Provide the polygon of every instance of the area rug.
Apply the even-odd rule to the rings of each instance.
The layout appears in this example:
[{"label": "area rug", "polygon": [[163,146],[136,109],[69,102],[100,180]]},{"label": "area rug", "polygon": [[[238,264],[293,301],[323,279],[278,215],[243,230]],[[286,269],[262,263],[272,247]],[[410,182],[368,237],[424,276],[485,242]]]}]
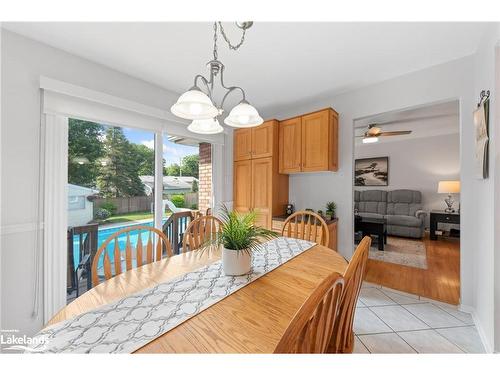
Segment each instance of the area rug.
[{"label": "area rug", "polygon": [[369,252],[369,259],[403,265],[416,268],[427,269],[426,248],[423,241],[389,236],[387,239],[387,244],[384,245],[384,251],[379,251],[376,240],[372,242],[372,245]]}]

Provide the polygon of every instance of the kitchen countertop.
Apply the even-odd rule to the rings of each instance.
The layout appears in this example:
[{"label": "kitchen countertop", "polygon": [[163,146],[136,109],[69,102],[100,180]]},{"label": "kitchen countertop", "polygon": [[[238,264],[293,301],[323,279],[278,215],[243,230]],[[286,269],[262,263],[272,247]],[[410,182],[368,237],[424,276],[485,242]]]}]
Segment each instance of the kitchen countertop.
[{"label": "kitchen countertop", "polygon": [[[285,221],[288,217],[290,215],[281,215],[277,216],[273,216],[272,219],[272,220],[281,221]],[[327,225],[329,225],[338,221],[338,218],[335,218],[331,220],[327,220],[324,218],[323,218],[325,221]]]}]

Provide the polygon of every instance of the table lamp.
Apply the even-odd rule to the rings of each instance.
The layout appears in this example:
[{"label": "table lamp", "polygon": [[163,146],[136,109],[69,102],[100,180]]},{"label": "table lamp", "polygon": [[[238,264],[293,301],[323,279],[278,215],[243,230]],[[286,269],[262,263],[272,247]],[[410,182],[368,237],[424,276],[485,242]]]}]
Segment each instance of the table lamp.
[{"label": "table lamp", "polygon": [[438,188],[438,193],[441,193],[448,194],[448,196],[445,200],[446,205],[447,203],[447,207],[444,212],[451,213],[456,211],[452,208],[454,201],[452,198],[452,194],[455,193],[459,193],[460,191],[460,181],[439,181]]}]

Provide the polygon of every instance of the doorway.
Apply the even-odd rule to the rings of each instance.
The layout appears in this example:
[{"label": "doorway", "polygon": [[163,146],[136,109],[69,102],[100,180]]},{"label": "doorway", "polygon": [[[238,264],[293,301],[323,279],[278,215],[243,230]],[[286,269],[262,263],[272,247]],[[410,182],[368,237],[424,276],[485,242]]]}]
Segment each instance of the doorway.
[{"label": "doorway", "polygon": [[455,305],[460,303],[460,151],[459,101],[450,101],[369,116],[355,121],[354,162],[354,230],[355,244],[366,234],[373,239],[367,269],[366,281],[397,290]]}]

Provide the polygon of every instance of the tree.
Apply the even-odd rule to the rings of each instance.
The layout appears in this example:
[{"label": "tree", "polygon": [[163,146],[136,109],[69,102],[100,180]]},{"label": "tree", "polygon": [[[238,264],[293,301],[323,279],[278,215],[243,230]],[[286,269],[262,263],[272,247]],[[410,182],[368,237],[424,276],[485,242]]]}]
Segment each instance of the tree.
[{"label": "tree", "polygon": [[180,174],[180,167],[178,164],[174,163],[164,168],[164,174],[167,176],[179,176]]},{"label": "tree", "polygon": [[139,175],[143,175],[154,176],[155,164],[155,152],[151,149],[144,145],[140,144],[131,144],[132,148],[131,150],[134,154],[134,158],[136,159],[139,164]]},{"label": "tree", "polygon": [[119,197],[140,196],[145,194],[143,185],[139,177],[140,161],[137,160],[133,145],[127,140],[121,128],[117,127],[111,127],[106,132],[106,137],[104,141],[104,156],[106,159],[106,163],[100,167],[97,183],[101,195],[105,197]]},{"label": "tree", "polygon": [[[99,166],[98,159],[102,157],[104,153],[104,149],[101,140],[104,133],[104,128],[102,125],[92,122],[74,119],[70,118],[68,130],[68,182],[72,184],[83,186],[95,189],[97,176],[99,172]],[[76,162],[77,158],[84,158],[88,161],[82,164]]]},{"label": "tree", "polygon": [[197,180],[193,180],[192,185],[192,192],[198,192],[199,188]]},{"label": "tree", "polygon": [[198,178],[199,174],[199,155],[197,154],[193,154],[195,155],[190,155],[183,157],[182,162],[182,176],[190,176]]}]

